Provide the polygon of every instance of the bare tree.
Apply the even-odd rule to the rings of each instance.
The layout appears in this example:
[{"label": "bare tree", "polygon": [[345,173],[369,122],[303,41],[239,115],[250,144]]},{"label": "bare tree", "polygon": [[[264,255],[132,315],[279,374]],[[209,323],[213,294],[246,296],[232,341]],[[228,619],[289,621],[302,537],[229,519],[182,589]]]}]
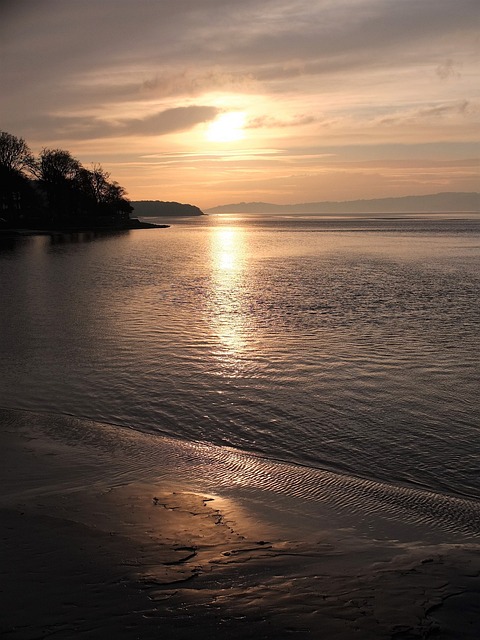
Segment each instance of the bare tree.
[{"label": "bare tree", "polygon": [[34,163],[34,158],[28,146],[23,138],[19,138],[2,130],[0,133],[0,166],[7,170],[21,172],[26,169],[31,169]]},{"label": "bare tree", "polygon": [[110,174],[102,168],[101,164],[95,163],[89,172],[90,178],[91,189],[97,204],[105,203],[105,195],[108,190]]},{"label": "bare tree", "polygon": [[77,177],[82,167],[79,161],[74,158],[68,151],[57,149],[48,149],[44,148],[41,152],[37,164],[36,172],[39,179],[45,183],[52,184],[59,184],[74,181]]},{"label": "bare tree", "polygon": [[128,214],[132,209],[126,197],[126,192],[124,188],[115,181],[109,181],[110,174],[101,167],[98,163],[93,165],[91,170],[82,167],[77,177],[77,183],[80,191],[95,204],[96,209],[99,214],[103,214],[125,212]]}]

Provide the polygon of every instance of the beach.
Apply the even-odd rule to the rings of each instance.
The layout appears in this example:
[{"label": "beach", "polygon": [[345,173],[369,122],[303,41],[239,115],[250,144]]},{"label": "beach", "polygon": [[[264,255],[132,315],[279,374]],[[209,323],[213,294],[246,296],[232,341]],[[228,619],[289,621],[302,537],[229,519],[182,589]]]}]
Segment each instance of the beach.
[{"label": "beach", "polygon": [[274,496],[256,488],[258,500],[243,498],[225,486],[217,493],[204,491],[209,479],[198,480],[198,463],[191,454],[191,473],[182,468],[176,476],[168,440],[163,445],[160,439],[103,424],[81,429],[74,418],[2,410],[1,446],[3,451],[1,513],[2,557],[0,575],[1,637],[19,639],[54,637],[183,638],[192,637],[257,638],[477,638],[480,632],[480,545],[475,533],[453,533],[428,524],[408,528],[391,520],[388,527],[373,527],[377,514],[369,520],[370,534],[354,525],[356,515],[348,527],[317,503],[304,506],[295,518],[295,506],[302,498],[294,495]]}]

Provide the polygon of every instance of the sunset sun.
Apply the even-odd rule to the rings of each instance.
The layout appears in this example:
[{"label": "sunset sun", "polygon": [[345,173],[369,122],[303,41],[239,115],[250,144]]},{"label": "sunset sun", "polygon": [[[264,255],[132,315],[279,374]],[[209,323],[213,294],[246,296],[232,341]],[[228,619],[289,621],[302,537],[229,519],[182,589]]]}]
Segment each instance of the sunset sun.
[{"label": "sunset sun", "polygon": [[208,126],[205,136],[207,140],[214,142],[229,142],[241,140],[245,137],[244,129],[245,119],[245,114],[242,112],[229,112],[220,115],[212,122]]}]

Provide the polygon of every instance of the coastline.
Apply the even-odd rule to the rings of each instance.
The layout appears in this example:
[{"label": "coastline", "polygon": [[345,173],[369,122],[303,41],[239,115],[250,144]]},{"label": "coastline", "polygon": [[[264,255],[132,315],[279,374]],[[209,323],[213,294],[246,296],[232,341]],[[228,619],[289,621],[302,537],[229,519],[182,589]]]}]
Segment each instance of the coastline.
[{"label": "coastline", "polygon": [[55,235],[76,233],[109,232],[123,231],[137,229],[170,228],[169,224],[158,224],[141,221],[136,218],[132,218],[126,223],[101,226],[90,225],[86,226],[64,227],[57,227],[36,229],[24,228],[0,228],[0,237],[12,237],[40,235]]},{"label": "coastline", "polygon": [[436,541],[422,524],[406,535],[399,524],[392,523],[390,534],[369,524],[369,534],[334,518],[323,505],[303,506],[303,519],[292,515],[303,498],[294,491],[277,499],[258,488],[245,495],[235,491],[235,477],[230,491],[198,480],[206,473],[200,448],[188,474],[176,461],[175,449],[158,437],[66,417],[1,409],[2,493],[0,500],[3,548],[0,580],[0,630],[7,639],[34,638],[56,633],[61,638],[85,637],[154,638],[161,633],[172,639],[192,637],[259,638],[421,638],[477,638],[480,632],[477,613],[480,600],[480,540],[467,536],[437,534]]}]

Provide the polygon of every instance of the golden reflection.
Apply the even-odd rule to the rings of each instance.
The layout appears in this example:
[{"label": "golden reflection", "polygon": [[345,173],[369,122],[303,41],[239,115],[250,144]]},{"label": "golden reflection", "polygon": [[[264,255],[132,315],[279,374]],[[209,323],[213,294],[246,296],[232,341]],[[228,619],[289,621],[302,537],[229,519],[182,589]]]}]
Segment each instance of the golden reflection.
[{"label": "golden reflection", "polygon": [[215,245],[215,254],[214,259],[217,269],[224,270],[233,270],[238,262],[238,232],[234,229],[219,229],[214,237]]},{"label": "golden reflection", "polygon": [[246,348],[248,337],[246,333],[244,289],[244,278],[246,254],[245,233],[241,228],[230,227],[216,229],[212,231],[211,248],[212,282],[212,296],[211,325],[215,344],[214,354],[220,361],[223,373],[227,368],[230,375],[235,375],[240,372],[240,357]]}]

